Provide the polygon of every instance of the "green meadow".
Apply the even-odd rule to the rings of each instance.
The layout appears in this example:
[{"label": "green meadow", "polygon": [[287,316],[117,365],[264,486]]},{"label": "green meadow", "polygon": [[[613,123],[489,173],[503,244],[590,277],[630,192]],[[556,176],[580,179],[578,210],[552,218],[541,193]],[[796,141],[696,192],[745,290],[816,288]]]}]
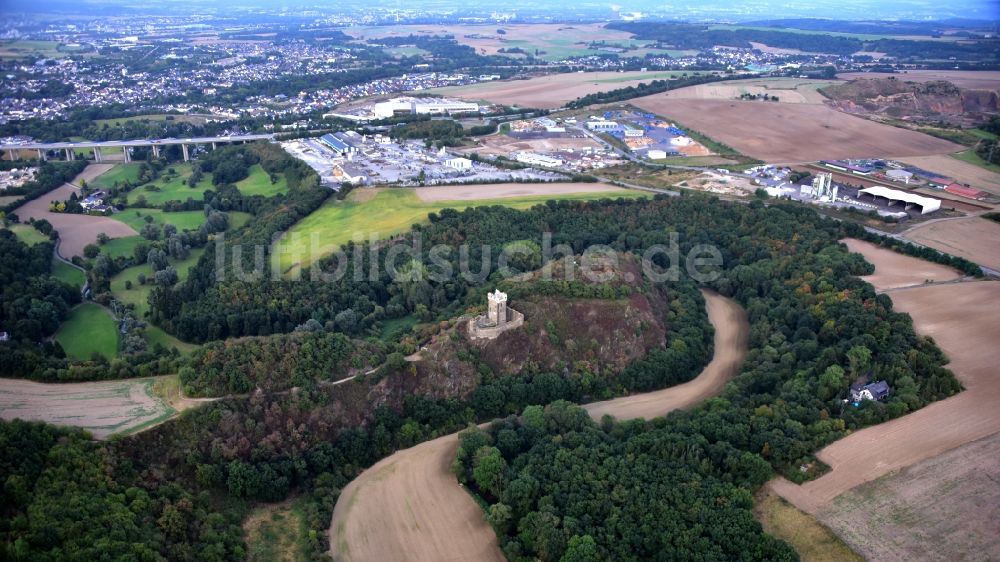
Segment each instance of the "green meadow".
[{"label": "green meadow", "polygon": [[[598,192],[574,194],[544,195],[506,198],[454,201],[422,201],[412,189],[395,188],[379,190],[373,195],[370,189],[355,190],[345,201],[330,200],[317,210],[294,225],[277,243],[274,251],[278,256],[281,271],[288,274],[329,254],[353,239],[368,240],[372,237],[384,238],[407,231],[415,224],[426,222],[429,214],[446,208],[463,209],[479,206],[500,205],[517,209],[526,209],[550,200],[592,200],[623,197],[643,197],[642,192],[630,191]],[[313,237],[317,240],[315,251],[311,249]]]},{"label": "green meadow", "polygon": [[95,353],[109,359],[116,357],[118,345],[118,335],[117,324],[108,311],[96,304],[86,303],[75,308],[56,334],[55,338],[70,358],[80,360],[89,359]]}]

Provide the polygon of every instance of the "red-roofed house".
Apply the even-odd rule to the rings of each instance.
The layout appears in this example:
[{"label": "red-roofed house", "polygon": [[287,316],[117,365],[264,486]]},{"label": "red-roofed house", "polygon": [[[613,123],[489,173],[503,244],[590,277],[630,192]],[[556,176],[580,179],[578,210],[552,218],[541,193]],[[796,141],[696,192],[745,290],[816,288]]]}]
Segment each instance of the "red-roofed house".
[{"label": "red-roofed house", "polygon": [[983,198],[985,194],[981,191],[974,188],[963,186],[957,183],[951,183],[944,188],[946,192],[963,197],[976,200]]}]

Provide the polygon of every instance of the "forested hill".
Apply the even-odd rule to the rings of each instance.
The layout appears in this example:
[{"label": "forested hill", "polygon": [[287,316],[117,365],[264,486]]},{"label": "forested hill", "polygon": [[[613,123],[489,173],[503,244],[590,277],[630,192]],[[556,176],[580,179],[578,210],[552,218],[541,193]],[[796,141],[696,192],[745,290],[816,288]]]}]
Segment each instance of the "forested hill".
[{"label": "forested hill", "polygon": [[[426,245],[468,242],[475,248],[539,239],[544,230],[577,253],[598,242],[625,253],[637,253],[678,236],[681,256],[697,244],[714,244],[724,257],[718,276],[709,286],[745,307],[750,325],[749,350],[744,368],[720,396],[691,412],[674,414],[665,420],[594,426],[571,407],[558,406],[505,421],[475,443],[463,443],[464,459],[481,459],[465,476],[490,506],[489,516],[510,559],[636,559],[765,560],[793,558],[790,548],[764,535],[750,513],[751,493],[776,470],[792,478],[806,478],[820,470],[812,455],[820,447],[860,427],[893,418],[955,393],[959,387],[932,341],[917,336],[908,316],[891,312],[891,300],[855,276],[872,272],[871,266],[837,242],[845,235],[865,236],[861,228],[821,218],[812,210],[789,205],[736,204],[701,195],[648,201],[554,202],[521,212],[498,207],[442,212],[421,231]],[[391,339],[386,368],[341,386],[308,385],[290,392],[257,392],[207,404],[161,425],[123,439],[102,443],[86,442],[75,433],[24,423],[0,423],[0,480],[4,481],[0,534],[3,559],[242,560],[247,556],[240,525],[253,501],[280,501],[295,492],[309,499],[302,508],[308,529],[301,541],[318,554],[328,551],[323,536],[340,489],[364,468],[395,450],[481,422],[561,399],[586,400],[583,378],[549,370],[513,376],[495,372],[477,359],[478,380],[468,397],[442,395],[443,385],[424,386],[402,359],[405,341]],[[222,324],[251,304],[290,325],[300,306],[319,317],[367,301],[401,315],[421,304],[434,316],[481,301],[491,283],[470,284],[462,280],[401,286],[379,280],[326,286],[247,282],[223,294],[213,289],[183,307],[193,322]],[[845,407],[842,400],[852,379],[864,374],[889,382],[894,391],[887,402]],[[302,344],[328,350],[331,369],[352,367],[344,344],[307,341],[324,334],[303,337]],[[282,361],[278,347],[267,360]]]}]

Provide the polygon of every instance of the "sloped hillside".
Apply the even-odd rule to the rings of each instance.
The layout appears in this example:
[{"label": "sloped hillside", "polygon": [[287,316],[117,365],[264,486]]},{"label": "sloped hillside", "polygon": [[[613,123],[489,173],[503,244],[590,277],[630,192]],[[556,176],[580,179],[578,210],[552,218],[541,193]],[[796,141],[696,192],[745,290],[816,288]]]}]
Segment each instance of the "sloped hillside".
[{"label": "sloped hillside", "polygon": [[829,98],[831,105],[844,112],[921,121],[943,121],[957,125],[970,125],[981,122],[986,116],[1000,112],[1000,94],[995,90],[980,90],[964,89],[946,81],[912,82],[891,78],[859,79],[826,87],[820,91]]}]

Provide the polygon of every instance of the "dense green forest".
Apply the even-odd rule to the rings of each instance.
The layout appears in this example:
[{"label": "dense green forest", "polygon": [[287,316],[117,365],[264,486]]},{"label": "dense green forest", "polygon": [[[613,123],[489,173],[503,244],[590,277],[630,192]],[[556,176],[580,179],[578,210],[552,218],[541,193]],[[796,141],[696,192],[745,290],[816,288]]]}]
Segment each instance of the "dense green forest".
[{"label": "dense green forest", "polygon": [[[483,420],[524,412],[520,419],[508,418],[485,435],[464,439],[462,472],[485,501],[508,555],[554,560],[570,553],[580,559],[652,557],[664,552],[697,559],[791,559],[788,547],[763,535],[749,512],[752,490],[777,470],[796,480],[810,476],[797,468],[813,461],[814,450],[858,428],[899,416],[959,390],[934,343],[916,335],[908,316],[891,312],[891,300],[854,276],[871,272],[871,266],[836,242],[844,235],[863,236],[862,228],[819,217],[814,211],[787,204],[736,204],[701,195],[643,201],[551,202],[524,212],[495,207],[440,212],[419,231],[427,244],[503,247],[512,240],[538,240],[545,231],[576,253],[597,243],[634,254],[679,234],[681,254],[702,243],[715,244],[725,261],[711,287],[745,306],[751,323],[750,350],[742,372],[722,394],[690,413],[674,413],[665,420],[594,426],[572,407],[555,404],[546,413],[524,408],[560,400],[585,401],[598,397],[575,376],[543,371],[498,376],[473,356],[475,384],[462,392],[440,382],[441,373],[414,372],[394,351],[379,371],[337,386],[308,384],[310,376],[332,381],[378,357],[380,347],[355,362],[337,331],[365,334],[364,303],[402,316],[423,303],[432,317],[445,318],[480,301],[497,280],[396,283],[385,279],[333,283],[247,281],[195,288],[177,309],[177,326],[207,326],[206,334],[261,330],[252,323],[267,319],[266,331],[303,331],[265,346],[245,381],[220,365],[241,350],[239,341],[213,346],[197,362],[205,368],[185,376],[189,384],[212,393],[261,384],[261,391],[208,404],[134,436],[101,444],[75,441],[65,433],[31,424],[3,423],[0,444],[6,451],[34,438],[46,454],[4,457],[5,493],[17,493],[16,501],[5,502],[1,529],[6,555],[38,559],[89,558],[95,547],[117,552],[140,549],[134,558],[188,560],[240,560],[245,554],[239,525],[250,502],[280,500],[295,492],[309,499],[310,542],[318,553],[326,550],[323,532],[339,490],[362,469],[395,450]],[[689,379],[705,361],[704,349],[692,345],[666,373],[656,374],[657,360],[631,367],[643,375],[609,391],[653,388]],[[864,375],[888,381],[894,390],[888,402],[851,407],[841,401],[852,379]],[[694,337],[706,319],[701,315],[671,320],[668,343]],[[312,338],[327,339],[311,357],[339,373],[319,372],[292,360]],[[244,239],[267,238],[280,221],[266,215],[243,234]],[[695,284],[688,281],[666,285],[685,302],[701,304]],[[99,486],[86,480],[92,473],[73,468],[82,463],[105,467]],[[299,389],[272,393],[287,383],[268,374],[285,368]],[[338,322],[337,313],[357,307],[356,326]],[[295,200],[294,189],[278,209],[296,209],[310,200]],[[408,236],[380,244],[408,244]],[[107,519],[121,519],[112,531]]]}]

